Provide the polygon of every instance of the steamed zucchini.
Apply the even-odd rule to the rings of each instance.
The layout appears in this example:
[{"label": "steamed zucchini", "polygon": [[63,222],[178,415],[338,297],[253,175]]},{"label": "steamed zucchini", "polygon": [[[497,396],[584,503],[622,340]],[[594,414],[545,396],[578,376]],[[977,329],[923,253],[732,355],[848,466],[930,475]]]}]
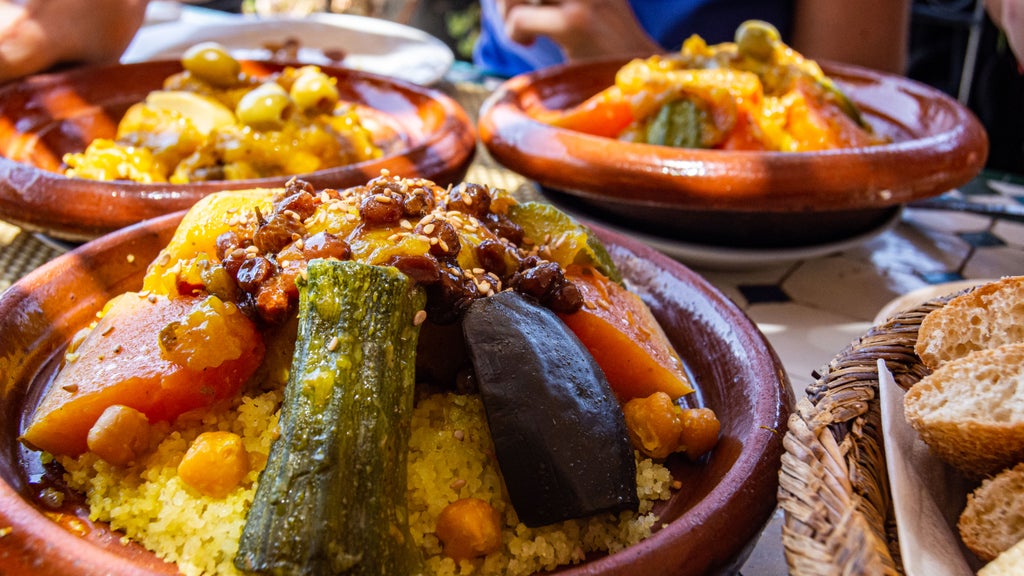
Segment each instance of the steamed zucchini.
[{"label": "steamed zucchini", "polygon": [[309,263],[307,280],[300,279],[299,324],[296,346],[280,418],[280,437],[274,442],[247,518],[234,564],[242,571],[264,574],[335,574],[404,576],[415,573],[419,558],[408,530],[406,510],[406,462],[413,400],[415,353],[419,329],[413,319],[426,303],[422,291],[396,269],[335,260],[314,260]]},{"label": "steamed zucchini", "polygon": [[553,312],[510,290],[471,303],[463,320],[463,328],[495,448],[497,459],[513,506],[519,518],[526,526],[538,526],[602,513],[638,508],[635,459],[621,409],[602,371],[585,347]]}]

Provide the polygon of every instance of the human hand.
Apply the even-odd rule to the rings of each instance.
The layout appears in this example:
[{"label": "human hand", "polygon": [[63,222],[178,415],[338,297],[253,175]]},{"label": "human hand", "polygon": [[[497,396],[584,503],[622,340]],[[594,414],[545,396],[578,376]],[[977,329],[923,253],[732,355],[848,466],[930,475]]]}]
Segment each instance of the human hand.
[{"label": "human hand", "polygon": [[663,48],[647,34],[641,26],[627,0],[497,0],[497,6],[505,21],[506,34],[514,41],[528,46],[538,36],[547,36],[560,45],[569,60],[607,56],[630,55],[647,55],[663,52]]},{"label": "human hand", "polygon": [[985,7],[992,20],[1006,35],[1011,48],[1018,62],[1024,64],[1024,0],[985,0]]},{"label": "human hand", "polygon": [[63,62],[100,62],[116,59],[128,45],[143,21],[147,0],[0,0],[0,82],[41,71]]}]

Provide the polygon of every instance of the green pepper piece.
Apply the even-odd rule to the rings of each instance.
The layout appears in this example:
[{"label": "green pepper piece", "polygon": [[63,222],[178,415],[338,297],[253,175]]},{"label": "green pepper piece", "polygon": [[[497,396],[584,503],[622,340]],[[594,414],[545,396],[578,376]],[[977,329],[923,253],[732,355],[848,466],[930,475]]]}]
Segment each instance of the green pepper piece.
[{"label": "green pepper piece", "polygon": [[579,264],[592,265],[615,282],[622,284],[622,278],[605,247],[591,230],[567,214],[549,204],[538,202],[525,202],[510,206],[508,213],[509,218],[523,229],[526,237],[539,244],[546,239],[551,251],[544,257],[565,267],[570,264]]}]

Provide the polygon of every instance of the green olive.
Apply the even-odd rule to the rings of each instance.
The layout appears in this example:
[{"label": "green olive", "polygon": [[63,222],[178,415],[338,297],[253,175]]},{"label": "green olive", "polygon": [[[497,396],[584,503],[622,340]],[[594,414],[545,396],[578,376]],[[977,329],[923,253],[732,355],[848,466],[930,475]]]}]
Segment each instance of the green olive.
[{"label": "green olive", "polygon": [[229,54],[225,47],[215,42],[204,42],[192,46],[184,53],[181,59],[183,67],[197,77],[211,84],[221,87],[229,87],[238,83],[241,66],[239,62]]},{"label": "green olive", "polygon": [[246,93],[239,101],[236,107],[235,114],[239,121],[256,129],[271,129],[278,128],[283,124],[287,108],[292,104],[291,99],[282,87],[274,82],[267,82]]},{"label": "green olive", "polygon": [[290,96],[300,110],[321,110],[325,112],[332,110],[339,99],[339,93],[334,79],[317,69],[302,72],[295,80],[290,88]]},{"label": "green olive", "polygon": [[737,28],[735,40],[740,54],[760,61],[770,61],[777,45],[781,42],[781,37],[777,29],[769,23],[758,20],[749,20],[744,22]]}]

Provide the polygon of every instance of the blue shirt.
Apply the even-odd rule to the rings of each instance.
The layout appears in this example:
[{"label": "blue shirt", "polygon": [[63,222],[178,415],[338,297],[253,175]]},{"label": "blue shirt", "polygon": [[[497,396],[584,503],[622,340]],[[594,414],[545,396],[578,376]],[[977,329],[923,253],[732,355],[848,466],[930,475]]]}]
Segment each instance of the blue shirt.
[{"label": "blue shirt", "polygon": [[[643,28],[667,51],[676,51],[691,34],[698,34],[711,44],[732,40],[737,27],[745,20],[758,19],[770,22],[778,28],[784,40],[788,39],[792,21],[793,0],[631,0],[631,6]],[[540,37],[532,45],[526,46],[511,41],[504,31],[504,23],[493,0],[481,0],[482,15],[480,36],[474,48],[474,63],[486,73],[506,77],[564,62],[565,57],[560,48],[548,38]]]}]

